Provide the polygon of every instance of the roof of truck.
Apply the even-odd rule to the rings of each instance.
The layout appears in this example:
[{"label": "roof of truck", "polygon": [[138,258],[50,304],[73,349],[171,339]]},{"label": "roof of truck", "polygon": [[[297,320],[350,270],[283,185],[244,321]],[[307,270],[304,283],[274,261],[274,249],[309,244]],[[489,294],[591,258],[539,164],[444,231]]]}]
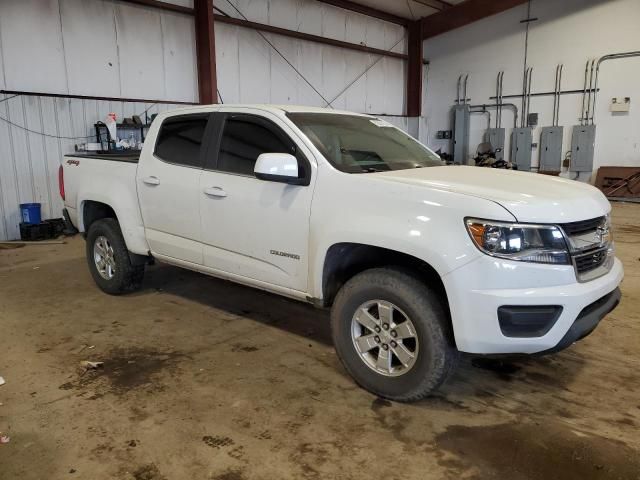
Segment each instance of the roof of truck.
[{"label": "roof of truck", "polygon": [[369,116],[371,115],[329,108],[299,105],[288,105],[266,104],[211,104],[209,105],[196,105],[188,107],[173,109],[167,113],[174,112],[180,110],[187,110],[191,111],[198,110],[206,110],[228,108],[253,108],[272,112],[277,114],[282,112],[289,113],[324,113]]}]

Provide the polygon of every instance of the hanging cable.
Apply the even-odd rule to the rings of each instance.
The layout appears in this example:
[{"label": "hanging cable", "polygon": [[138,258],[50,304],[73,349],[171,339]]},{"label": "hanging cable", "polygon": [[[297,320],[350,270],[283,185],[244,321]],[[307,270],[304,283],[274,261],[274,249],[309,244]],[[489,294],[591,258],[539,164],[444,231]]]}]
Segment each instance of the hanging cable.
[{"label": "hanging cable", "polygon": [[[308,85],[320,96],[322,100],[326,102],[329,107],[330,103],[310,81],[288,60],[262,32],[256,30],[256,33],[274,50],[303,80]],[[230,0],[226,0],[236,12],[246,20],[248,21],[248,19]],[[230,16],[218,9],[216,9],[225,15]]]},{"label": "hanging cable", "polygon": [[[96,135],[94,134],[86,136],[61,136],[49,134],[42,132],[30,129],[22,125],[20,125],[0,115],[0,120],[14,127],[25,131],[34,134],[49,138],[60,139],[74,140],[81,139],[88,139],[92,138]],[[136,116],[140,116],[139,117],[145,114],[152,108],[158,105],[158,102],[155,102],[148,107],[141,113]],[[11,99],[21,95],[22,94],[17,94],[10,97],[0,100],[0,103]]]},{"label": "hanging cable", "polygon": [[73,137],[61,136],[54,135],[48,134],[30,129],[15,123],[11,121],[4,117],[0,116],[0,120],[12,126],[17,128],[28,132],[46,137],[58,139],[67,139],[71,140],[80,139],[86,139],[94,137],[94,135]]},{"label": "hanging cable", "polygon": [[224,101],[220,91],[218,88],[216,88],[218,96],[220,100],[220,103],[223,104],[224,104]]}]

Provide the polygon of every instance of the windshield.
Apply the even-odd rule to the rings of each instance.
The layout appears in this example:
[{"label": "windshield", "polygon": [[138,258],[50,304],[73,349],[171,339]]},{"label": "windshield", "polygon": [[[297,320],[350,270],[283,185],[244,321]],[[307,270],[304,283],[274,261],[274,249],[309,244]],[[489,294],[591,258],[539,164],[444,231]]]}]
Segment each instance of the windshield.
[{"label": "windshield", "polygon": [[439,156],[415,140],[410,136],[387,122],[375,118],[359,116],[327,113],[289,113],[287,115],[334,167],[346,173],[366,173],[445,165]]}]

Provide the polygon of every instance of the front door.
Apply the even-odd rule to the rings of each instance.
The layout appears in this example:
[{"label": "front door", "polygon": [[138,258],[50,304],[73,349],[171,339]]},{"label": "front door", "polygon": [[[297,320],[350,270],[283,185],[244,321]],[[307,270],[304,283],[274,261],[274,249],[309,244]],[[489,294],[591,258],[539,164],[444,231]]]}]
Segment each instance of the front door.
[{"label": "front door", "polygon": [[210,113],[173,116],[166,118],[160,126],[155,147],[144,148],[144,156],[140,160],[137,175],[137,188],[146,236],[152,253],[196,264],[203,264],[201,236],[199,184],[205,155],[202,146],[207,144],[204,140]]},{"label": "front door", "polygon": [[[200,179],[200,202],[204,260],[204,266],[257,281],[305,292],[307,288],[309,219],[312,195],[312,166],[305,155],[292,139],[290,128],[276,117],[269,119],[259,114],[220,113],[218,125],[222,131],[217,142],[217,148],[210,150],[205,168]],[[263,153],[291,153],[298,158],[300,178],[307,178],[307,185],[296,185],[260,180],[255,177],[253,171],[257,157]]]}]

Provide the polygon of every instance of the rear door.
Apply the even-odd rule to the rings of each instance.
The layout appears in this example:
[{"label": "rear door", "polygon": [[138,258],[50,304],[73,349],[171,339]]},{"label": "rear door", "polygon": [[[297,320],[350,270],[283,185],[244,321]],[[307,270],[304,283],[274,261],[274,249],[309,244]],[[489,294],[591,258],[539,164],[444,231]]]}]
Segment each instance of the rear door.
[{"label": "rear door", "polygon": [[[307,288],[309,223],[314,171],[309,161],[310,153],[305,154],[292,138],[292,130],[274,115],[270,120],[265,112],[247,113],[216,113],[219,135],[215,147],[211,148],[200,182],[200,194],[204,264],[208,267],[257,281],[305,292]],[[256,159],[262,153],[292,153],[298,160],[300,177],[305,179],[306,185],[292,185],[256,179],[253,172]]]},{"label": "rear door", "polygon": [[209,112],[166,117],[160,126],[155,146],[145,147],[138,169],[137,178],[138,195],[147,239],[153,254],[165,256],[195,264],[203,264],[201,237],[199,182],[206,155],[206,150],[209,121],[211,115]]}]

